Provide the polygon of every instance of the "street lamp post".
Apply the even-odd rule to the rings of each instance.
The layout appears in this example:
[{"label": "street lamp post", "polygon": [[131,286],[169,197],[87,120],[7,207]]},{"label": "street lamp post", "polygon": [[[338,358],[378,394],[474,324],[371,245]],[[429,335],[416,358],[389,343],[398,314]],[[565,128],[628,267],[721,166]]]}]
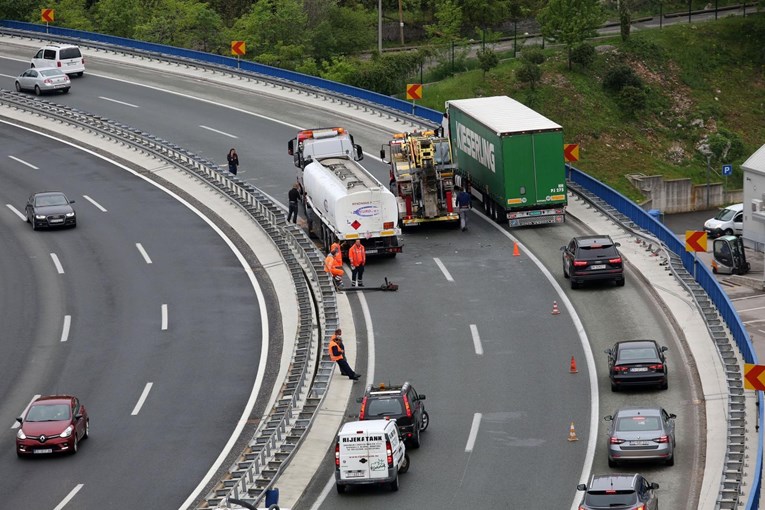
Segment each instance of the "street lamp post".
[{"label": "street lamp post", "polygon": [[708,210],[710,207],[710,173],[711,155],[707,155],[707,159],[706,182],[706,206]]}]

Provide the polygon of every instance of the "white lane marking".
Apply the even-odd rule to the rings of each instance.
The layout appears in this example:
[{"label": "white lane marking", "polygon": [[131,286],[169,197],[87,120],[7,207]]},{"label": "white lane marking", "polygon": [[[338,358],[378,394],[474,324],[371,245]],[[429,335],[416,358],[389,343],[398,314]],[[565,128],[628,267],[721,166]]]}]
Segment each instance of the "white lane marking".
[{"label": "white lane marking", "polygon": [[734,302],[752,299],[762,298],[762,295],[753,295],[751,296],[746,296],[735,298],[730,298],[729,297],[730,301]]},{"label": "white lane marking", "polygon": [[748,312],[752,311],[761,310],[765,309],[765,306],[761,306],[763,307],[759,307],[751,308],[747,309],[737,310],[738,313]]},{"label": "white lane marking", "polygon": [[474,447],[475,442],[482,418],[482,413],[475,413],[473,417],[471,428],[467,443],[465,448],[465,452],[472,452]]},{"label": "white lane marking", "polygon": [[[26,413],[33,402],[41,396],[40,394],[36,394],[30,401],[19,416],[21,417],[25,416]],[[11,428],[12,429],[16,429],[20,427],[20,423],[18,421],[14,421],[14,423]]]},{"label": "white lane marking", "polygon": [[83,195],[83,199],[84,198],[90,202],[96,207],[103,212],[107,212],[107,209],[105,208],[93,199],[87,195]]},{"label": "white lane marking", "polygon": [[219,134],[226,136],[231,138],[238,139],[238,137],[234,135],[215,129],[204,125],[200,125],[199,127]]},{"label": "white lane marking", "polygon": [[137,415],[140,411],[147,398],[150,391],[153,385],[153,382],[148,382],[145,387],[142,393],[131,414],[133,416]]},{"label": "white lane marking", "polygon": [[19,158],[9,155],[8,157],[13,160],[17,162],[35,170],[39,170],[39,168],[38,167]]},{"label": "white lane marking", "polygon": [[152,261],[143,247],[141,243],[136,243],[136,246],[142,256],[147,264],[152,264]]},{"label": "white lane marking", "polygon": [[69,502],[82,488],[85,484],[78,484],[53,510],[62,510]]},{"label": "white lane marking", "polygon": [[756,323],[765,322],[765,319],[758,319],[756,320],[744,321],[743,324],[746,325]]},{"label": "white lane marking", "polygon": [[484,352],[482,346],[482,345],[476,324],[470,324],[470,328],[473,341],[476,354],[482,356]]},{"label": "white lane marking", "polygon": [[68,339],[69,334],[71,325],[71,315],[65,315],[64,318],[62,333],[61,338],[61,342],[66,342]]},{"label": "white lane marking", "polygon": [[434,260],[444,275],[447,280],[447,281],[454,282],[453,278],[440,259],[434,257]]},{"label": "white lane marking", "polygon": [[161,328],[163,331],[168,329],[168,305],[166,304],[162,304],[161,309]]},{"label": "white lane marking", "polygon": [[765,334],[765,330],[757,330],[759,333],[764,334]]},{"label": "white lane marking", "polygon": [[62,265],[59,259],[55,253],[50,253],[50,255],[52,259],[58,273],[60,274],[64,274],[64,270]]},{"label": "white lane marking", "polygon": [[22,220],[26,222],[26,216],[17,209],[12,205],[10,204],[6,204],[7,207]]},{"label": "white lane marking", "polygon": [[138,107],[140,106],[129,103],[110,98],[102,96],[98,96],[98,98],[103,100],[108,101],[126,106],[134,108],[140,108]]}]

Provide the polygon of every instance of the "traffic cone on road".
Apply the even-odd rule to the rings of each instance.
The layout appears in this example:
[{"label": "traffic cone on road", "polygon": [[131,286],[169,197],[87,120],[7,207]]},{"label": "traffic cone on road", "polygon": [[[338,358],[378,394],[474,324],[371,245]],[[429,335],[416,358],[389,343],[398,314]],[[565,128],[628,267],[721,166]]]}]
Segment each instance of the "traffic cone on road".
[{"label": "traffic cone on road", "polygon": [[573,420],[570,425],[570,429],[568,439],[569,442],[578,441],[578,437],[576,435],[574,424]]},{"label": "traffic cone on road", "polygon": [[513,255],[514,256],[520,256],[520,254],[517,242],[514,242]]},{"label": "traffic cone on road", "polygon": [[571,358],[570,365],[570,373],[575,374],[573,373],[578,373],[578,372],[575,359],[573,355]]},{"label": "traffic cone on road", "polygon": [[557,301],[554,301],[553,304],[553,308],[551,314],[554,315],[560,314],[560,311],[557,304]]}]

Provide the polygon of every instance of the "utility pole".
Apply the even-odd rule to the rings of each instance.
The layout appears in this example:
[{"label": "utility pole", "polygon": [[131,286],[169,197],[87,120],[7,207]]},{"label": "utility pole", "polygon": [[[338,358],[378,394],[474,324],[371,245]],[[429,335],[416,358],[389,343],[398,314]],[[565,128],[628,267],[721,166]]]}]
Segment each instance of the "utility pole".
[{"label": "utility pole", "polygon": [[402,47],[405,44],[404,35],[403,9],[402,8],[402,0],[398,0],[399,15],[400,31],[400,39]]},{"label": "utility pole", "polygon": [[710,207],[710,171],[711,155],[707,155],[707,159],[706,182],[706,206],[708,210]]},{"label": "utility pole", "polygon": [[382,55],[382,0],[378,0],[378,52]]}]

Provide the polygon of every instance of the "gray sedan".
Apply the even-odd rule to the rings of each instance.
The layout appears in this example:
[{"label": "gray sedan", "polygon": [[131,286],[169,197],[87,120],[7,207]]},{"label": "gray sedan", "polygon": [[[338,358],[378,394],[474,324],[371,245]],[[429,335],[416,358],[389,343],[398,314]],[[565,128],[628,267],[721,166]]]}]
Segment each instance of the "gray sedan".
[{"label": "gray sedan", "polygon": [[618,410],[615,414],[603,418],[610,423],[608,433],[608,463],[611,468],[623,461],[660,461],[670,466],[674,464],[675,432],[675,414],[671,414],[661,407],[626,407]]},{"label": "gray sedan", "polygon": [[33,90],[38,96],[46,92],[51,92],[62,91],[64,94],[69,92],[71,83],[69,78],[64,72],[57,68],[41,68],[43,69],[29,68],[16,78],[15,87],[17,92],[24,90]]}]

